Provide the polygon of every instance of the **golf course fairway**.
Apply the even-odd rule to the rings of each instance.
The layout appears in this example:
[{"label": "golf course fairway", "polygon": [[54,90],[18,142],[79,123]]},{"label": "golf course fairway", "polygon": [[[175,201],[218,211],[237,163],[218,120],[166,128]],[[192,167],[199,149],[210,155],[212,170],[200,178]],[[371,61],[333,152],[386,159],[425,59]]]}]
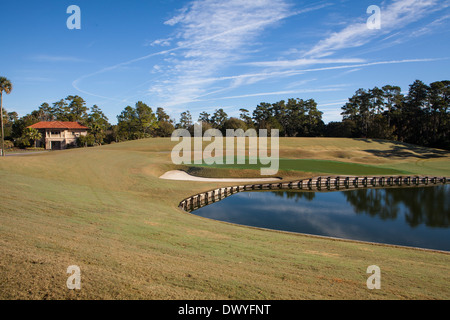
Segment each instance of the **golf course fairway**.
[{"label": "golf course fairway", "polygon": [[[181,170],[203,177],[259,177],[259,167],[173,165],[169,154],[176,143],[167,138],[153,138],[113,144],[104,146],[43,153],[27,156],[3,157],[0,161],[0,299],[450,299],[450,253],[330,239],[291,233],[258,229],[211,220],[189,214],[178,208],[179,202],[188,196],[234,183],[163,180],[158,177],[171,170]],[[450,152],[379,140],[335,138],[280,138],[280,170],[276,176],[288,181],[323,174],[405,174],[450,177]],[[381,290],[369,290],[365,284],[369,276],[366,271],[370,265],[378,265],[381,271]],[[67,268],[72,265],[80,266],[81,274],[81,290],[69,290],[66,285],[68,277]]]}]

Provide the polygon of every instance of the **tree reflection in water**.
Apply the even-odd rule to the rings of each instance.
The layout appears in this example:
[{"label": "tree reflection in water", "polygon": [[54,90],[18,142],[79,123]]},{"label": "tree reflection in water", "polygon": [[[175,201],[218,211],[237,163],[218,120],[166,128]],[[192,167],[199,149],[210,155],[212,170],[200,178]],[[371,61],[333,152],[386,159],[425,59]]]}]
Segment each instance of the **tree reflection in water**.
[{"label": "tree reflection in water", "polygon": [[292,199],[296,202],[297,202],[302,199],[304,199],[308,201],[312,201],[315,197],[315,192],[305,191],[301,192],[293,191],[272,191],[272,193],[279,197],[285,197],[288,199]]},{"label": "tree reflection in water", "polygon": [[[395,220],[402,213],[404,213],[405,221],[412,227],[416,227],[423,224],[429,227],[433,227],[446,228],[450,227],[450,206],[449,201],[444,201],[450,197],[450,190],[448,186],[442,185],[443,186],[424,187],[367,189],[360,189],[348,190],[343,192],[348,203],[351,204],[356,214],[367,214],[374,217],[378,217],[384,220]],[[315,197],[315,192],[291,191],[274,191],[275,196],[284,197],[297,201],[304,199],[311,202]]]}]

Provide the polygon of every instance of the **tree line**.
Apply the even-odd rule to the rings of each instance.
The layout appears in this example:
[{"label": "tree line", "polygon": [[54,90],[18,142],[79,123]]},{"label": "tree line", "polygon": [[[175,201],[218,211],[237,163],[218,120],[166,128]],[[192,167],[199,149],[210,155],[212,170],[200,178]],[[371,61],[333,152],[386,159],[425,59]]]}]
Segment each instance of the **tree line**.
[{"label": "tree line", "polygon": [[408,94],[402,94],[401,88],[397,86],[386,85],[381,88],[375,87],[369,90],[359,89],[342,108],[343,122],[328,124],[329,134],[339,132],[344,136],[386,139],[410,143],[423,146],[441,148],[450,150],[450,115],[449,111],[450,95],[450,81],[437,81],[428,85],[417,79],[409,88]]},{"label": "tree line", "polygon": [[[450,91],[450,81],[437,81],[428,85],[417,79],[409,88],[408,92],[404,94],[399,86],[386,85],[380,88],[358,89],[342,108],[342,120],[325,124],[322,119],[322,113],[314,99],[291,98],[273,103],[261,102],[252,111],[241,107],[239,117],[229,117],[222,107],[211,113],[202,111],[196,121],[202,121],[204,131],[212,128],[221,130],[225,134],[226,129],[269,129],[278,129],[281,137],[339,137],[385,139],[450,150],[450,115],[449,111]],[[194,121],[189,110],[181,113],[178,122],[171,118],[162,107],[154,109],[140,100],[133,106],[127,106],[117,117],[117,124],[112,125],[101,109],[96,104],[89,109],[82,97],[74,95],[50,104],[44,103],[31,113],[19,118],[16,112],[3,111],[4,136],[8,143],[17,147],[28,147],[36,138],[36,132],[25,128],[40,121],[76,121],[90,128],[89,133],[86,137],[80,137],[79,146],[87,146],[153,137],[170,137],[175,129],[181,128],[193,131]]]}]

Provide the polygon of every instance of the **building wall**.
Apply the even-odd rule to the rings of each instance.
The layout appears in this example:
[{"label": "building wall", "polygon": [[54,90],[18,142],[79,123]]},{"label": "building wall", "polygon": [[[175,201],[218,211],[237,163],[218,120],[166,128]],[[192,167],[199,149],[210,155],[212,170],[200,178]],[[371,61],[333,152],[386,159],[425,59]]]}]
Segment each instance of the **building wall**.
[{"label": "building wall", "polygon": [[52,149],[52,142],[60,142],[60,149],[65,149],[71,144],[76,144],[76,141],[79,136],[87,136],[87,130],[83,129],[72,129],[68,130],[56,129],[46,129],[41,133],[43,133],[45,149],[50,150]]}]

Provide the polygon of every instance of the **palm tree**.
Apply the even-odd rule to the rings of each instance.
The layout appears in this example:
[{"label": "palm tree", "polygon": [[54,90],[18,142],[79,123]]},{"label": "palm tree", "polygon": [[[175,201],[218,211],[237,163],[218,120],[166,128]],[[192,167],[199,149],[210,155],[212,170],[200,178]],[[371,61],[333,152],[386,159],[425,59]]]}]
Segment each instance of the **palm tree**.
[{"label": "palm tree", "polygon": [[9,94],[12,90],[12,86],[11,81],[4,77],[0,77],[0,105],[1,125],[2,143],[1,147],[2,151],[2,156],[5,156],[4,151],[4,132],[3,113],[3,108],[2,103],[3,91],[7,94]]},{"label": "palm tree", "polygon": [[33,140],[35,148],[37,147],[37,141],[42,139],[42,135],[37,129],[31,128],[27,128],[24,133],[24,137],[30,140]]}]

